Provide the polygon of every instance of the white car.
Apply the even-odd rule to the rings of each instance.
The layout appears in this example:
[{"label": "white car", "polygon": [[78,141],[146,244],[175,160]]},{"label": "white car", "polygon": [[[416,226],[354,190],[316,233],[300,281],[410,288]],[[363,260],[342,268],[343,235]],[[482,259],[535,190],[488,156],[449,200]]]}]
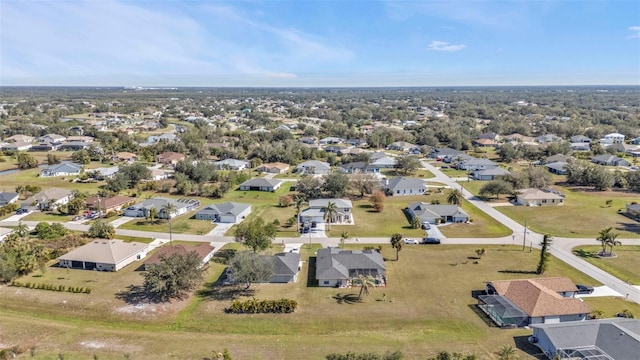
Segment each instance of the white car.
[{"label": "white car", "polygon": [[404,241],[405,244],[419,244],[418,240],[409,238],[405,238]]}]

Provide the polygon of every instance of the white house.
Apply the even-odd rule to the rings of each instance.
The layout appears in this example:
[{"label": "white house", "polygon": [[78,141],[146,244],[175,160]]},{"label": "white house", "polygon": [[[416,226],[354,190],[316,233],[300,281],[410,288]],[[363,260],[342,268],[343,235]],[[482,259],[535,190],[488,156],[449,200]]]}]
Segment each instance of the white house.
[{"label": "white house", "polygon": [[243,170],[249,168],[251,168],[250,162],[248,161],[233,159],[226,159],[220,161],[214,162],[214,165],[220,169],[238,170]]},{"label": "white house", "polygon": [[152,209],[157,209],[157,218],[167,219],[168,217],[164,209],[167,204],[173,204],[175,208],[171,215],[172,218],[185,214],[185,213],[194,209],[200,205],[199,201],[192,199],[183,198],[179,199],[173,199],[158,197],[157,198],[149,199],[137,204],[135,204],[125,209],[124,214],[125,216],[134,217],[147,217]]},{"label": "white house", "polygon": [[604,138],[600,139],[600,144],[607,145],[619,143],[624,143],[625,137],[625,135],[618,133],[612,133],[604,135]]},{"label": "white house", "polygon": [[310,222],[325,223],[325,216],[326,208],[329,203],[334,203],[337,208],[337,212],[331,222],[335,224],[346,223],[352,223],[353,221],[351,210],[353,206],[351,200],[339,199],[316,199],[309,201],[309,207],[301,212],[300,217],[300,221],[303,223]]},{"label": "white house", "polygon": [[49,188],[34,195],[25,200],[21,204],[21,208],[34,209],[45,211],[50,211],[55,210],[58,206],[66,204],[73,198],[73,191],[68,189],[56,188]]},{"label": "white house", "polygon": [[520,205],[529,206],[537,206],[560,205],[564,204],[564,196],[556,190],[546,189],[528,188],[526,189],[517,190],[518,194],[516,196],[516,203]]},{"label": "white house", "polygon": [[107,271],[118,271],[133,262],[141,259],[145,257],[149,251],[148,244],[136,242],[125,242],[121,240],[96,240],[71,251],[58,258],[59,266],[65,268]]},{"label": "white house", "polygon": [[82,166],[78,164],[73,163],[69,163],[63,162],[63,163],[52,165],[46,168],[41,170],[39,174],[40,177],[46,177],[69,176],[75,176],[80,174],[82,170]]},{"label": "white house", "polygon": [[387,194],[391,196],[400,196],[421,195],[425,194],[427,188],[425,181],[417,178],[396,177],[396,178],[387,179],[383,180],[382,186]]},{"label": "white house", "polygon": [[325,175],[330,173],[331,167],[329,163],[316,160],[311,160],[301,163],[296,166],[296,172],[300,174],[321,175]]},{"label": "white house", "polygon": [[195,219],[202,220],[209,220],[222,223],[239,223],[251,213],[252,209],[250,204],[231,202],[224,202],[226,203],[208,205],[195,213]]}]

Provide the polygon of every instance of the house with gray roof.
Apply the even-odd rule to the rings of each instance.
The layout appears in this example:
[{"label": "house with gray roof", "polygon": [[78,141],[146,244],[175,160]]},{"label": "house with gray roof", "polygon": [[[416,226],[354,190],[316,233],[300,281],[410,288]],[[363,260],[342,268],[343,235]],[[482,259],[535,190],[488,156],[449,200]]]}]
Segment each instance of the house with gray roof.
[{"label": "house with gray roof", "polygon": [[82,170],[82,166],[78,164],[73,163],[63,162],[63,163],[52,165],[48,167],[41,170],[39,174],[40,177],[46,177],[69,176],[73,176],[80,175]]},{"label": "house with gray roof", "polygon": [[54,211],[58,206],[66,204],[73,198],[73,191],[68,189],[58,188],[49,188],[38,193],[28,198],[21,203],[21,208],[28,209],[35,209],[43,211]]},{"label": "house with gray roof", "polygon": [[33,146],[34,145],[30,142],[20,141],[15,141],[17,142],[12,142],[2,143],[0,147],[0,150],[7,151],[19,151],[30,150]]},{"label": "house with gray roof", "polygon": [[533,334],[528,340],[535,345],[550,359],[609,360],[638,360],[640,352],[640,320],[625,318],[611,318],[586,321],[577,321],[552,324],[540,324],[532,325]]},{"label": "house with gray roof", "polygon": [[592,140],[588,137],[584,135],[575,135],[570,137],[570,142],[573,143],[590,143],[591,141]]},{"label": "house with gray roof", "polygon": [[630,164],[628,161],[622,158],[612,155],[605,154],[603,155],[595,156],[590,160],[594,163],[607,166],[629,166]]},{"label": "house with gray roof", "polygon": [[331,167],[329,163],[321,161],[315,160],[310,160],[302,163],[296,166],[296,173],[302,174],[317,175],[325,175],[331,173]]},{"label": "house with gray roof", "polygon": [[559,162],[547,163],[545,166],[548,170],[550,172],[557,175],[565,175],[567,174],[566,165],[567,167],[567,162],[557,161]]},{"label": "house with gray roof", "polygon": [[413,202],[408,205],[407,211],[411,217],[409,218],[418,217],[423,222],[428,222],[432,224],[449,222],[456,223],[460,223],[468,221],[469,217],[468,214],[459,207],[455,205],[449,205],[431,204],[423,202]]},{"label": "house with gray roof", "polygon": [[460,170],[476,171],[477,170],[490,169],[499,167],[498,164],[488,159],[480,158],[472,158],[470,159],[465,159],[460,161],[456,163],[456,168]]},{"label": "house with gray roof", "polygon": [[386,194],[392,196],[401,196],[420,195],[424,195],[427,189],[425,181],[417,178],[396,177],[389,179],[385,179],[382,184],[382,188],[384,188]]},{"label": "house with gray roof", "polygon": [[302,266],[300,253],[294,252],[284,252],[273,255],[274,263],[275,267],[273,276],[270,281],[272,283],[283,283],[296,282],[298,274]]},{"label": "house with gray roof", "polygon": [[227,202],[219,204],[212,204],[205,207],[195,213],[195,219],[202,220],[208,220],[221,223],[239,223],[251,213],[252,209],[251,205],[242,203],[232,202]]},{"label": "house with gray roof", "polygon": [[394,168],[397,164],[397,163],[396,159],[388,156],[384,156],[376,159],[372,159],[370,162],[370,165],[380,168]]},{"label": "house with gray roof", "polygon": [[499,167],[484,169],[480,169],[473,171],[471,175],[475,180],[491,181],[501,176],[504,176],[510,174],[507,170]]},{"label": "house with gray roof", "polygon": [[119,170],[119,166],[114,166],[110,167],[101,167],[89,170],[86,171],[90,173],[91,173],[92,178],[96,179],[97,180],[102,180],[115,177],[115,176]]},{"label": "house with gray roof", "polygon": [[349,174],[365,173],[376,174],[380,173],[380,166],[371,165],[365,162],[353,162],[351,163],[343,164],[338,168],[342,171]]},{"label": "house with gray roof", "polygon": [[17,202],[19,198],[19,194],[16,192],[0,192],[0,207],[3,206]]},{"label": "house with gray roof", "polygon": [[437,159],[454,158],[464,153],[461,151],[446,147],[443,148],[431,148],[431,150],[429,156],[430,158]]},{"label": "house with gray roof", "polygon": [[200,205],[199,200],[185,198],[175,199],[156,197],[131,206],[125,209],[124,214],[125,216],[134,217],[148,217],[151,209],[157,209],[157,218],[163,219],[167,219],[168,215],[164,209],[166,205],[170,203],[174,205],[175,209],[171,214],[171,218],[173,218],[185,214],[185,213],[194,209]]},{"label": "house with gray roof", "polygon": [[145,257],[149,251],[148,244],[137,242],[125,242],[121,240],[95,240],[91,242],[73,250],[66,254],[58,258],[59,266],[63,268],[108,271],[118,271],[133,262],[141,259]]},{"label": "house with gray roof", "polygon": [[394,142],[388,145],[387,148],[389,150],[401,151],[405,152],[418,151],[420,150],[420,147],[417,145],[403,141],[397,141],[399,142]]},{"label": "house with gray roof", "polygon": [[39,143],[41,143],[62,144],[66,139],[67,138],[63,136],[58,134],[47,134],[43,136],[42,136],[37,139]]},{"label": "house with gray roof", "polygon": [[344,287],[350,285],[350,280],[359,276],[359,275],[372,276],[375,280],[377,286],[384,286],[386,283],[386,269],[382,255],[377,250],[346,250],[328,247],[317,250],[316,265],[316,276],[319,286],[326,287]]},{"label": "house with gray roof", "polygon": [[572,156],[563,154],[556,154],[546,158],[544,162],[546,164],[557,162],[567,162],[571,159],[575,159]]},{"label": "house with gray roof", "polygon": [[304,223],[309,222],[325,223],[325,216],[326,208],[330,202],[336,204],[337,212],[331,222],[332,224],[349,223],[353,223],[352,210],[353,206],[351,200],[339,199],[315,199],[309,201],[309,207],[300,213],[300,222]]},{"label": "house with gray roof", "polygon": [[241,184],[240,183],[239,189],[245,191],[265,191],[272,192],[280,188],[283,182],[282,180],[262,178],[253,178],[248,180]]},{"label": "house with gray roof", "polygon": [[248,161],[233,159],[225,159],[223,160],[214,162],[213,164],[219,169],[238,170],[242,170],[246,169],[251,168],[250,162]]}]

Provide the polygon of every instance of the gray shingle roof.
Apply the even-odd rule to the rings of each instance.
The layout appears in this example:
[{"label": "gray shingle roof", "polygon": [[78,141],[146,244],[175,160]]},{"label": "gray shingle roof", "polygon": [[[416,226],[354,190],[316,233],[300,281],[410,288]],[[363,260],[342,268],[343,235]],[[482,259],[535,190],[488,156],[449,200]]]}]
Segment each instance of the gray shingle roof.
[{"label": "gray shingle roof", "polygon": [[413,211],[416,216],[421,217],[425,214],[431,214],[440,217],[462,215],[468,216],[468,214],[461,209],[455,205],[435,205],[422,202],[415,202],[409,204],[409,208]]},{"label": "gray shingle roof", "polygon": [[316,268],[316,279],[320,280],[327,279],[350,279],[349,270],[368,269],[374,269],[380,272],[384,272],[385,268],[384,261],[380,253],[373,250],[344,250],[337,248],[324,248],[317,251]]},{"label": "gray shingle roof", "polygon": [[390,178],[386,187],[391,190],[416,189],[423,189],[427,187],[423,179],[400,177],[395,178]]},{"label": "gray shingle roof", "polygon": [[239,186],[260,187],[274,187],[281,183],[283,181],[281,180],[274,179],[258,178],[253,178],[251,179],[246,181]]},{"label": "gray shingle roof", "polygon": [[227,214],[236,216],[252,206],[251,205],[242,203],[232,202],[225,202],[225,203],[209,205],[197,212],[200,213],[209,213],[223,215],[227,215]]},{"label": "gray shingle roof", "polygon": [[275,261],[275,269],[274,276],[292,276],[298,274],[298,268],[300,261],[300,253],[278,253],[273,256]]},{"label": "gray shingle roof", "polygon": [[350,200],[340,199],[315,199],[309,201],[309,207],[312,208],[325,208],[328,204],[330,202],[335,203],[338,208],[352,208],[352,203]]}]

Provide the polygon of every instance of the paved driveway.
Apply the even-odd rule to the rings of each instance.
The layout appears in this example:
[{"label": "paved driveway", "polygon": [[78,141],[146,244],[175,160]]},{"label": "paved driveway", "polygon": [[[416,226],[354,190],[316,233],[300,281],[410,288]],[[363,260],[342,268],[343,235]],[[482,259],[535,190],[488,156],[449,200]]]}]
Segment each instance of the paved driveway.
[{"label": "paved driveway", "polygon": [[111,222],[109,223],[115,228],[117,228],[122,225],[128,222],[139,218],[134,217],[122,216]]},{"label": "paved driveway", "polygon": [[236,224],[232,223],[216,223],[216,227],[207,234],[209,236],[224,236],[225,232],[226,232],[234,225]]}]

